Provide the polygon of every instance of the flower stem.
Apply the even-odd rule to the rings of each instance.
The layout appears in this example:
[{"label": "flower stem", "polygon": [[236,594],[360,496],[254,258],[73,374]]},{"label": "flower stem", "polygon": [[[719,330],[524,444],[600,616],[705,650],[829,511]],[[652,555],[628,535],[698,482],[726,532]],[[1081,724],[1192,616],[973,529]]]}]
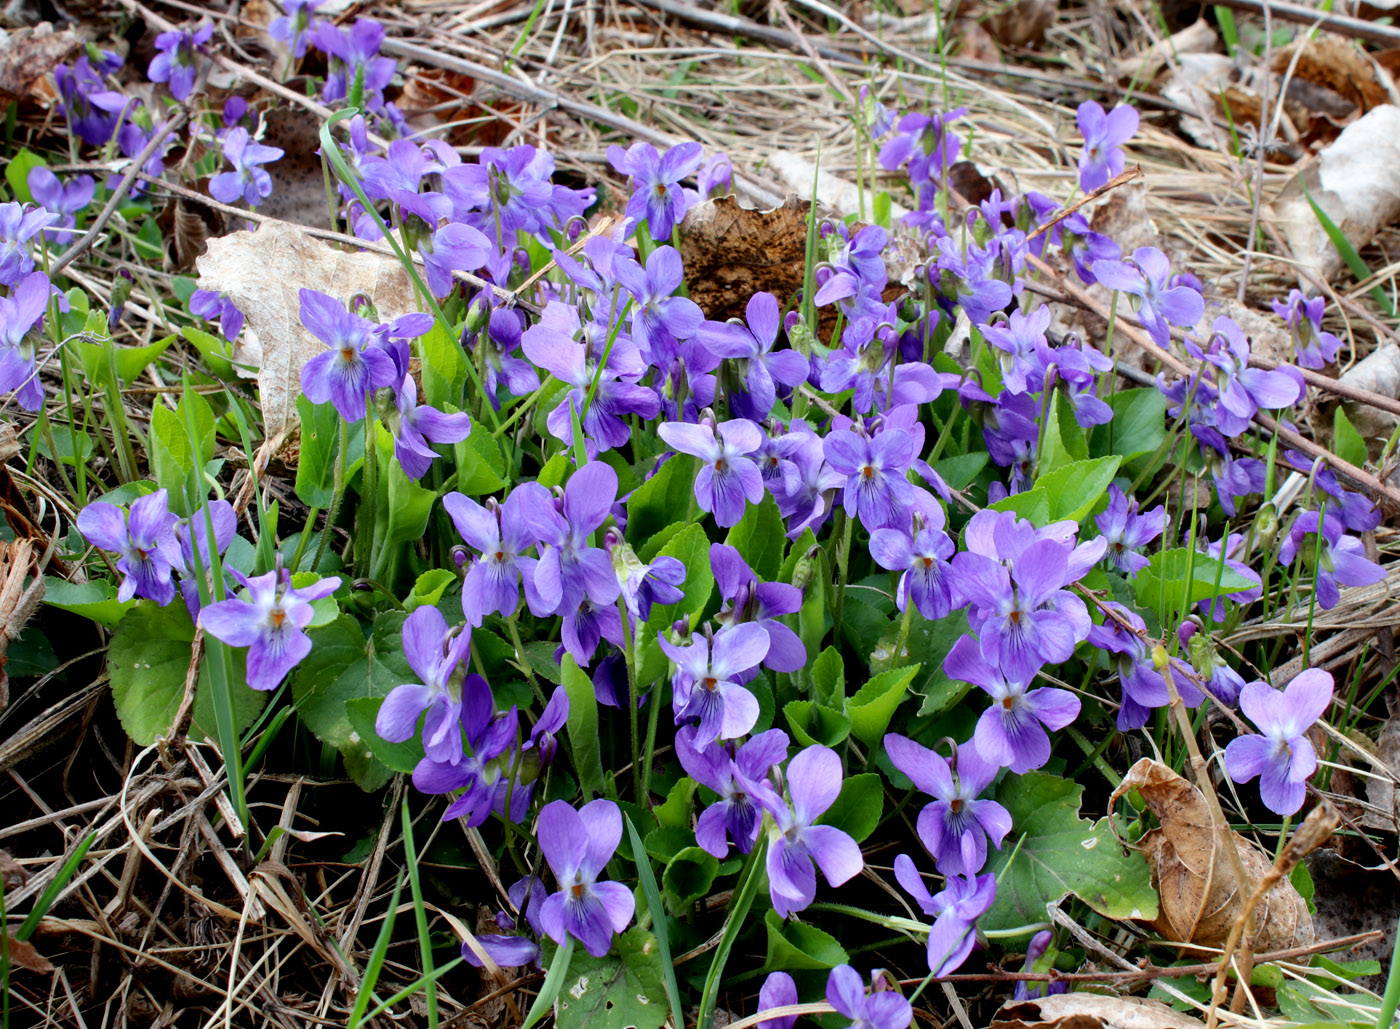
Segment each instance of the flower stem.
[{"label": "flower stem", "polygon": [[319,568],[343,499],[345,484],[347,458],[349,443],[349,424],[342,416],[339,420],[338,449],[333,478],[333,497],[312,566],[313,569]]}]

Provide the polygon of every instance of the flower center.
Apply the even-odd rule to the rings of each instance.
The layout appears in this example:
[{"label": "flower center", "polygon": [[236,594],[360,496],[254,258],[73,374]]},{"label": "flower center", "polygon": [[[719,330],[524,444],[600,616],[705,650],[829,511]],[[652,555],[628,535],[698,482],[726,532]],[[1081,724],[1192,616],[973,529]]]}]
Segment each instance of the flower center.
[{"label": "flower center", "polygon": [[717,689],[718,682],[717,678],[711,676],[703,679],[702,683],[707,690],[712,692]]},{"label": "flower center", "polygon": [[866,465],[861,469],[861,473],[865,480],[869,481],[874,479],[875,469],[872,465]]},{"label": "flower center", "polygon": [[571,891],[575,899],[581,899],[584,892],[584,885],[581,883],[576,883],[571,887]]},{"label": "flower center", "polygon": [[286,618],[286,611],[280,607],[274,607],[270,613],[269,618],[273,630],[277,630],[281,628]]},{"label": "flower center", "polygon": [[356,356],[356,351],[353,347],[343,346],[340,351],[342,359],[347,362],[352,362]]}]

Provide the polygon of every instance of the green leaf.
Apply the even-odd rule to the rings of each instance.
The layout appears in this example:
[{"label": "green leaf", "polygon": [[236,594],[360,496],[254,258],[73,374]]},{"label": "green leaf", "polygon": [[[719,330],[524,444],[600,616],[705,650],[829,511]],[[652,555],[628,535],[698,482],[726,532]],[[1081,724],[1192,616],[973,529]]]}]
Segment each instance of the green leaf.
[{"label": "green leaf", "polygon": [[1338,406],[1334,413],[1334,428],[1333,451],[1337,456],[1359,468],[1364,466],[1368,458],[1368,452],[1365,440],[1350,422],[1342,406]]},{"label": "green leaf", "polygon": [[419,340],[419,349],[422,359],[421,374],[425,404],[441,409],[445,405],[458,406],[462,403],[463,389],[467,378],[466,363],[467,358],[460,344],[449,336],[439,323],[435,322],[432,329]]},{"label": "green leaf", "polygon": [[457,575],[449,569],[429,569],[417,578],[412,593],[404,600],[404,608],[409,613],[421,606],[433,606],[437,605],[449,587],[457,582]]},{"label": "green leaf", "polygon": [[767,936],[766,960],[761,971],[814,969],[821,970],[848,963],[848,955],[844,948],[828,933],[810,924],[798,921],[786,922],[771,908],[764,917]]},{"label": "green leaf", "polygon": [[865,683],[857,693],[846,701],[845,712],[850,721],[852,734],[868,745],[873,745],[882,738],[910,683],[919,672],[919,664],[906,667],[891,669],[880,673]]},{"label": "green leaf", "polygon": [[[615,937],[613,948],[603,958],[592,958],[583,948],[576,948],[563,986],[556,999],[555,1016],[557,1029],[599,1029],[625,1026],[634,1029],[658,1029],[666,1022],[669,1013],[664,984],[664,969],[657,938],[639,927]],[[547,945],[546,962],[554,949]]]},{"label": "green leaf", "polygon": [[1166,438],[1166,398],[1157,388],[1147,387],[1116,392],[1106,400],[1113,412],[1113,418],[1108,424],[1097,429],[1094,436],[1094,450],[1097,456],[1101,439],[1106,445],[1105,454],[1117,454],[1126,462],[1155,453]]},{"label": "green leaf", "polygon": [[[143,346],[124,346],[115,344],[109,340],[102,343],[95,343],[84,340],[72,340],[69,345],[76,349],[86,375],[93,382],[110,382],[109,360],[114,361],[118,378],[123,383],[129,383],[160,356],[174,341],[177,337],[173,334]],[[108,358],[107,349],[113,350],[113,358]],[[83,324],[86,329],[86,313]]]},{"label": "green leaf", "polygon": [[1079,521],[1089,514],[1099,502],[1106,499],[1107,490],[1122,460],[1118,455],[1084,461],[1076,461],[1037,478],[1034,489],[1044,489],[1048,500],[1050,521]]},{"label": "green leaf", "polygon": [[1040,468],[1042,476],[1069,465],[1089,458],[1088,446],[1084,432],[1075,419],[1072,405],[1065,401],[1059,391],[1052,391],[1050,416],[1046,423],[1043,449],[1040,456]]},{"label": "green leaf", "polygon": [[833,748],[848,736],[851,730],[851,722],[844,714],[825,705],[807,700],[794,700],[784,705],[783,714],[798,744],[805,747],[817,744]]},{"label": "green leaf", "polygon": [[433,490],[422,486],[407,476],[397,460],[393,459],[393,437],[382,424],[375,427],[378,451],[380,473],[387,479],[388,515],[382,544],[387,546],[421,539],[425,533],[436,495]]},{"label": "green leaf", "polygon": [[28,173],[35,167],[48,167],[47,163],[42,157],[26,148],[22,149],[12,157],[5,169],[5,178],[11,188],[14,198],[22,203],[36,203],[28,185]]},{"label": "green leaf", "polygon": [[580,669],[572,655],[566,654],[562,661],[563,684],[569,699],[569,711],[567,725],[575,772],[586,795],[598,796],[605,792],[603,770],[601,761],[596,693],[588,675]]},{"label": "green leaf", "polygon": [[185,326],[180,329],[180,335],[195,348],[210,371],[218,378],[231,381],[237,379],[237,373],[231,360],[232,350],[221,337],[217,337],[193,326]]},{"label": "green leaf", "polygon": [[138,602],[134,599],[123,602],[117,600],[118,588],[107,580],[91,580],[85,583],[72,583],[58,577],[44,576],[45,589],[44,604],[77,614],[92,621],[109,626],[116,626]]},{"label": "green leaf", "polygon": [[346,702],[347,718],[353,731],[376,759],[393,772],[411,773],[425,755],[418,734],[401,743],[393,743],[383,740],[375,731],[375,722],[378,712],[384,701],[384,697],[358,697]]},{"label": "green leaf", "polygon": [[907,658],[919,662],[922,668],[909,687],[923,698],[918,714],[924,716],[940,714],[950,709],[965,697],[971,689],[970,684],[951,679],[943,670],[944,660],[958,638],[967,633],[967,622],[963,612],[955,611],[933,622],[916,616],[912,621],[907,647]]},{"label": "green leaf", "polygon": [[775,581],[782,566],[786,542],[786,526],[772,496],[766,493],[759,505],[749,504],[741,521],[730,529],[725,542],[736,549],[761,582]]},{"label": "green leaf", "polygon": [[844,665],[838,649],[830,646],[822,650],[810,667],[812,682],[813,697],[818,703],[838,705],[844,707],[845,694],[844,689]]},{"label": "green leaf", "polygon": [[935,469],[951,489],[960,490],[967,488],[988,464],[989,456],[985,451],[976,451],[966,454],[948,456],[938,460]]},{"label": "green leaf", "polygon": [[403,656],[400,632],[404,616],[401,612],[389,612],[378,616],[367,641],[357,620],[344,614],[328,625],[308,631],[313,643],[312,651],[297,668],[292,681],[292,693],[294,704],[303,722],[319,739],[343,751],[355,749],[354,732],[347,711],[347,702],[357,698],[385,696],[400,684],[417,681]]},{"label": "green leaf", "polygon": [[296,407],[301,427],[301,444],[296,471],[295,490],[298,498],[309,507],[330,508],[334,498],[334,471],[338,449],[339,416],[331,404],[314,404],[304,395],[297,395]]},{"label": "green leaf", "polygon": [[709,556],[710,543],[701,524],[693,523],[681,528],[661,549],[658,555],[674,557],[684,565],[686,570],[682,599],[674,604],[654,606],[645,624],[650,632],[663,631],[678,619],[685,617],[694,625],[708,602],[714,586],[714,575]]},{"label": "green leaf", "polygon": [[719,869],[719,862],[715,857],[697,846],[689,846],[676,854],[668,861],[662,876],[663,895],[667,908],[678,917],[686,913],[690,905],[708,895]]},{"label": "green leaf", "polygon": [[673,522],[685,522],[691,496],[693,460],[686,455],[678,455],[667,460],[653,476],[634,490],[627,502],[628,514],[627,533],[630,542],[637,546]]},{"label": "green leaf", "polygon": [[669,790],[666,801],[652,810],[662,828],[678,828],[689,834],[692,802],[697,783],[689,777],[682,777]]},{"label": "green leaf", "polygon": [[1043,527],[1050,522],[1050,500],[1045,490],[1041,488],[1032,489],[1008,496],[988,506],[991,511],[1013,511],[1019,516],[1028,520],[1037,527]]},{"label": "green leaf", "polygon": [[564,485],[571,467],[569,453],[561,451],[548,460],[538,474],[536,481],[547,488]]},{"label": "green leaf", "polygon": [[185,486],[190,480],[191,470],[196,467],[194,453],[181,416],[158,402],[152,409],[149,434],[150,466],[158,486],[169,491],[169,507],[177,513],[185,516],[190,513],[185,499]]},{"label": "green leaf", "polygon": [[1132,580],[1139,606],[1154,611],[1163,622],[1174,612],[1183,612],[1195,603],[1251,588],[1257,584],[1236,572],[1227,565],[1222,568],[1218,560],[1198,552],[1192,557],[1191,551],[1183,547],[1159,552],[1151,557],[1147,566],[1139,570]]},{"label": "green leaf", "polygon": [[837,799],[818,821],[821,824],[833,826],[847,833],[858,843],[864,841],[878,825],[883,812],[884,801],[883,784],[879,774],[871,772],[848,776],[844,781]]},{"label": "green leaf", "polygon": [[458,467],[457,490],[470,497],[495,493],[504,488],[505,462],[497,442],[488,428],[479,422],[474,422],[468,439],[455,445],[455,455]]},{"label": "green leaf", "polygon": [[1104,818],[1094,824],[1078,816],[1083,786],[1040,771],[1019,776],[1009,775],[997,788],[996,798],[1012,816],[1013,828],[998,851],[992,854],[985,870],[998,877],[997,897],[991,909],[978,922],[983,930],[1002,929],[1044,921],[1046,906],[1071,893],[1109,919],[1149,919],[1156,916],[1158,902],[1145,858],[1138,852],[1124,852]]}]

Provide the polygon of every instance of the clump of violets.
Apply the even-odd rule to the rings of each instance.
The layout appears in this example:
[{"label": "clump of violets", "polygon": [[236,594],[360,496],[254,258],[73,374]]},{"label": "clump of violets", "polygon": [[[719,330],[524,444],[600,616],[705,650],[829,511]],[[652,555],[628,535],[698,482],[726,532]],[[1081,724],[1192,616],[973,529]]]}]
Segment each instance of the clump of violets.
[{"label": "clump of violets", "polygon": [[1329,611],[1340,602],[1340,587],[1370,585],[1386,578],[1386,570],[1368,559],[1361,541],[1344,533],[1341,520],[1330,512],[1305,511],[1295,519],[1280,546],[1279,559],[1285,566],[1298,559],[1315,573],[1314,588],[1318,606]]},{"label": "clump of violets", "polygon": [[267,691],[276,688],[291,670],[311,652],[312,642],[305,630],[314,618],[314,602],[329,596],[339,588],[342,580],[337,576],[326,577],[302,588],[292,588],[290,572],[280,567],[251,579],[235,569],[228,570],[246,591],[245,596],[209,604],[200,612],[199,623],[208,634],[231,646],[248,648],[246,662],[246,682],[252,689]]},{"label": "clump of violets", "polygon": [[626,151],[615,145],[609,148],[608,157],[613,169],[630,177],[632,189],[625,215],[635,223],[645,222],[652,238],[660,241],[669,240],[673,229],[685,215],[687,204],[680,182],[698,171],[704,159],[700,143],[688,142],[671,147],[661,156],[650,143],[638,142]]},{"label": "clump of violets", "polygon": [[250,207],[255,207],[271,194],[273,186],[270,175],[262,166],[280,159],[285,154],[282,149],[251,141],[248,130],[240,126],[229,130],[222,140],[222,148],[225,159],[232,165],[232,170],[217,174],[209,180],[210,195],[224,204],[232,204],[241,199]]},{"label": "clump of violets", "polygon": [[159,34],[154,41],[158,52],[149,64],[147,74],[151,81],[167,83],[176,100],[185,101],[194,89],[197,74],[196,57],[209,42],[213,34],[213,24],[204,24],[193,30],[173,30]]},{"label": "clump of violets", "polygon": [[1240,710],[1259,730],[1258,734],[1238,736],[1226,746],[1224,768],[1234,782],[1243,783],[1259,777],[1261,798],[1269,809],[1279,815],[1293,815],[1301,808],[1306,794],[1306,781],[1317,768],[1317,755],[1305,733],[1325,712],[1332,699],[1334,684],[1330,674],[1320,669],[1307,669],[1293,678],[1282,692],[1262,681],[1248,682],[1239,694]]}]

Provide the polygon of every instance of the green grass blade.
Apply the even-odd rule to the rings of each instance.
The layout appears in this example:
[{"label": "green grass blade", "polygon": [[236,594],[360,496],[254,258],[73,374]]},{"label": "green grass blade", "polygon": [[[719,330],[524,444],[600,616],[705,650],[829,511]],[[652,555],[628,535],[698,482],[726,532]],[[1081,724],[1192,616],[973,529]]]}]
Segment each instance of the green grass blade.
[{"label": "green grass blade", "polygon": [[369,1022],[373,1020],[390,1007],[408,998],[428,984],[434,984],[445,975],[464,962],[460,956],[437,968],[430,974],[424,976],[392,995],[372,1009],[364,1017],[364,1022]]},{"label": "green grass blade", "polygon": [[363,1023],[365,1013],[372,998],[373,989],[384,963],[391,938],[395,916],[404,879],[400,876],[396,882],[391,901],[378,937],[365,970],[357,997],[348,1022],[349,1029],[357,1029]]},{"label": "green grass blade", "polygon": [[713,1029],[719,983],[729,955],[745,922],[759,885],[763,878],[763,868],[767,845],[766,831],[752,852],[747,865],[747,874],[732,900],[722,935],[706,977],[702,993],[697,1029]]},{"label": "green grass blade", "polygon": [[557,950],[540,991],[521,1025],[521,1029],[528,1029],[548,1014],[563,986],[575,945],[575,940],[571,935],[562,946]]},{"label": "green grass blade", "polygon": [[667,995],[672,1015],[672,1025],[685,1026],[684,1010],[681,1003],[665,919],[665,911],[654,874],[640,836],[630,818],[624,818],[629,835],[641,885],[652,917],[652,921],[660,952]]},{"label": "green grass blade", "polygon": [[[1357,279],[1363,281],[1371,275],[1370,270],[1355,248],[1338,227],[1304,187],[1304,195],[1327,236]],[[1371,288],[1370,293],[1388,316],[1394,317],[1396,313],[1393,305],[1383,289],[1378,285]]]},{"label": "green grass blade", "polygon": [[21,942],[27,941],[37,928],[42,919],[74,874],[97,836],[95,831],[87,836],[74,852],[64,863],[58,873],[41,894],[15,934],[15,938]]},{"label": "green grass blade", "polygon": [[[412,896],[421,957],[425,977],[431,977],[434,967],[428,923],[417,865],[417,856],[407,796],[402,801],[401,814],[405,857]],[[438,1022],[437,994],[435,981],[428,979],[425,985],[426,1015],[430,1029],[436,1029]]]}]

